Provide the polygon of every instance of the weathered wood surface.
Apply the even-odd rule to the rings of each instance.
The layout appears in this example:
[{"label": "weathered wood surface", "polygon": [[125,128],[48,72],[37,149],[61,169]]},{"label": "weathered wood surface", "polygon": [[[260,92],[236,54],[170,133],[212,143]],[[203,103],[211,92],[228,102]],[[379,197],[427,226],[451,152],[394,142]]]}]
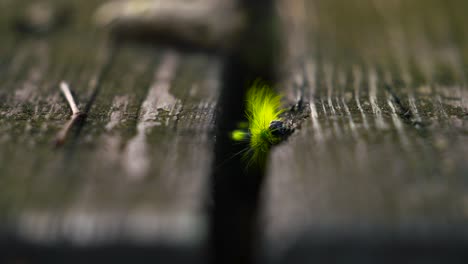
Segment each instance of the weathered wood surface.
[{"label": "weathered wood surface", "polygon": [[438,263],[462,260],[463,247],[468,244],[468,191],[467,187],[468,167],[468,88],[466,84],[468,53],[466,19],[464,12],[468,7],[465,1],[331,1],[327,0],[299,1],[283,1],[282,18],[288,32],[286,38],[288,71],[284,73],[286,80],[281,89],[290,98],[297,98],[298,88],[304,85],[306,98],[310,99],[311,115],[302,128],[286,142],[272,150],[262,198],[263,206],[260,223],[264,252],[273,263],[308,263],[315,260],[321,263],[392,263],[411,260]]},{"label": "weathered wood surface", "polygon": [[[105,31],[97,29],[93,24],[92,15],[99,1],[67,1],[73,9],[70,23],[42,35],[14,32],[13,21],[28,2],[0,1],[1,36],[0,53],[0,214],[2,245],[7,247],[15,242],[42,247],[105,247],[120,243],[153,248],[148,254],[157,254],[157,247],[174,248],[188,254],[172,254],[174,260],[184,259],[200,263],[206,232],[205,196],[212,157],[214,115],[220,84],[221,61],[216,57],[195,53],[182,53],[171,49],[132,44],[112,45]],[[57,85],[63,80],[69,83],[82,111],[87,111],[87,119],[74,129],[63,146],[55,149],[53,144],[55,136],[70,118],[71,112]],[[172,251],[163,251],[163,256]]]},{"label": "weathered wood surface", "polygon": [[[468,170],[466,65],[468,60],[468,32],[464,12],[468,7],[464,1],[304,0],[278,0],[278,11],[286,53],[271,66],[276,45],[274,32],[255,33],[268,27],[269,15],[259,2],[241,1],[254,24],[234,47],[222,84],[221,73],[224,62],[220,57],[195,52],[185,53],[166,47],[110,42],[107,32],[92,25],[92,14],[101,1],[51,1],[53,5],[71,5],[70,21],[35,30],[13,22],[30,5],[29,1],[0,0],[0,238],[2,249],[31,248],[49,260],[99,261],[104,256],[152,256],[190,263],[207,262],[202,255],[209,224],[213,235],[212,254],[229,262],[252,261],[252,254],[259,253],[268,262],[293,263],[339,261],[397,262],[404,259],[388,258],[393,252],[414,254],[412,260],[461,260],[463,247],[467,244],[468,195],[466,189]],[[242,113],[242,85],[256,76],[274,80],[273,67],[281,70],[283,82],[277,87],[291,103],[302,95],[310,104],[311,116],[287,141],[272,149],[267,172],[246,171],[240,158],[226,161],[239,146],[232,146],[227,136]],[[70,110],[57,85],[63,80],[69,83],[87,119],[73,129],[62,148],[53,148],[53,140],[71,116]],[[191,35],[191,31],[175,35],[205,49],[224,50],[225,42]],[[222,109],[226,119],[217,124],[219,149],[214,150],[214,116],[221,85],[225,88]],[[6,255],[8,261],[29,261],[19,250]],[[212,221],[207,221],[208,207],[213,204]],[[261,214],[259,225],[252,231],[257,212]],[[170,19],[177,18],[177,9],[170,9]],[[261,242],[257,252],[251,252],[256,242]],[[215,190],[208,190],[210,179]]]}]

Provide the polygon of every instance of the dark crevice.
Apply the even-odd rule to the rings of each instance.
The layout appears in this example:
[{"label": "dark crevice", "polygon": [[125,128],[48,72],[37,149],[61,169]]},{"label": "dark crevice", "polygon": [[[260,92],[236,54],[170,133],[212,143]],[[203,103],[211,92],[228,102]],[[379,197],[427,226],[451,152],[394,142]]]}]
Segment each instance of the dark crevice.
[{"label": "dark crevice", "polygon": [[212,258],[211,263],[252,263],[254,247],[253,234],[260,188],[264,175],[263,171],[257,167],[251,167],[247,168],[240,155],[234,155],[246,147],[235,143],[229,138],[229,131],[235,130],[235,124],[243,118],[243,95],[245,91],[245,81],[249,80],[248,73],[243,72],[242,64],[238,63],[235,58],[230,58],[224,73],[224,86],[219,103],[223,108],[218,114],[214,164],[211,178],[214,206],[211,213],[211,246]]},{"label": "dark crevice", "polygon": [[241,39],[248,40],[242,42],[236,50],[227,56],[222,78],[224,85],[219,98],[219,106],[216,123],[217,127],[216,133],[215,156],[212,168],[211,182],[213,206],[211,211],[209,248],[210,252],[210,263],[255,263],[255,255],[258,251],[256,227],[260,193],[264,177],[264,164],[247,167],[246,163],[238,153],[247,147],[235,143],[229,138],[230,131],[236,129],[237,124],[244,119],[244,100],[247,88],[255,79],[260,78],[270,85],[274,80],[273,57],[274,59],[273,33],[271,20],[273,9],[273,4],[271,0],[253,1],[240,1],[248,15],[250,25]]}]

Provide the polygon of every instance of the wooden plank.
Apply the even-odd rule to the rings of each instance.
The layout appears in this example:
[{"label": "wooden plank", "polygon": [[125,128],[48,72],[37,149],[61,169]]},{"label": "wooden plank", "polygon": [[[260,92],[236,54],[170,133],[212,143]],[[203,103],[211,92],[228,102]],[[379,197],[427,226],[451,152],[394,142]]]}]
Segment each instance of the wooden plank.
[{"label": "wooden plank", "polygon": [[[183,53],[173,50],[133,44],[112,45],[107,39],[106,32],[94,28],[89,16],[98,3],[90,1],[83,4],[77,1],[73,22],[63,30],[44,37],[20,36],[16,46],[11,46],[12,55],[1,69],[0,116],[0,198],[1,244],[3,248],[21,247],[4,258],[9,261],[29,247],[43,249],[47,259],[55,254],[46,253],[59,252],[58,256],[68,260],[80,252],[69,250],[74,248],[89,252],[78,259],[117,258],[139,248],[147,255],[162,259],[172,256],[174,261],[203,262],[201,247],[206,237],[206,215],[204,203],[212,157],[214,118],[220,84],[221,61],[218,57],[194,53]],[[70,110],[58,87],[61,80],[69,82],[82,111],[88,111],[84,123],[75,127],[62,147],[54,148],[53,142],[57,134],[70,117]],[[112,247],[119,249],[116,255],[104,254]],[[6,57],[7,46],[0,57]],[[13,34],[8,28],[4,34]]]},{"label": "wooden plank", "polygon": [[[465,66],[466,62],[466,32],[459,27],[465,18],[456,11],[467,4],[452,0],[447,4],[435,1],[294,1],[299,7],[288,12],[296,12],[282,17],[289,29],[295,22],[299,29],[290,31],[287,44],[292,70],[286,72],[282,92],[289,98],[297,98],[297,86],[306,85],[305,97],[310,99],[311,117],[288,141],[274,148],[271,154],[263,196],[260,229],[264,243],[264,253],[271,262],[298,263],[317,261],[380,263],[408,260],[459,261],[463,253],[462,248],[466,241],[467,200],[466,177],[468,172],[467,153],[467,94]],[[388,252],[397,252],[394,257]]]}]

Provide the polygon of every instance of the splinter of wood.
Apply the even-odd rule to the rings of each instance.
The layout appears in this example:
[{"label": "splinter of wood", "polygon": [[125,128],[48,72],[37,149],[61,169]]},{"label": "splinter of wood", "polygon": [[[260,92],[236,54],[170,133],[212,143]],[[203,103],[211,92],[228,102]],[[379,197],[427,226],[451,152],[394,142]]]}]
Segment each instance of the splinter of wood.
[{"label": "splinter of wood", "polygon": [[66,82],[62,81],[60,84],[60,88],[66,99],[72,111],[72,116],[71,118],[58,133],[55,140],[55,145],[57,146],[61,146],[65,141],[68,135],[71,128],[81,120],[84,116],[84,114],[78,108],[71,92],[69,86]]},{"label": "splinter of wood", "polygon": [[75,115],[80,114],[80,112],[78,108],[71,92],[67,83],[62,81],[60,84],[60,88],[67,100],[69,104],[72,111],[72,114]]}]

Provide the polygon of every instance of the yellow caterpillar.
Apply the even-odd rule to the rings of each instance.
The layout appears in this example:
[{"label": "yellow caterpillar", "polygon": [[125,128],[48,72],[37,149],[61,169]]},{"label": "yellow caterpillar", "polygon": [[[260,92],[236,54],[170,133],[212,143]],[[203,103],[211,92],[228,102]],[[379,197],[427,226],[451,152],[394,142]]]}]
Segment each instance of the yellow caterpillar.
[{"label": "yellow caterpillar", "polygon": [[281,96],[272,91],[270,87],[260,81],[256,81],[249,90],[246,97],[246,117],[248,122],[247,129],[238,129],[231,132],[231,138],[235,141],[249,141],[248,151],[245,151],[244,158],[248,159],[248,165],[255,163],[259,163],[264,160],[271,146],[280,142],[288,132],[280,116],[285,110],[280,108],[281,104]]}]

